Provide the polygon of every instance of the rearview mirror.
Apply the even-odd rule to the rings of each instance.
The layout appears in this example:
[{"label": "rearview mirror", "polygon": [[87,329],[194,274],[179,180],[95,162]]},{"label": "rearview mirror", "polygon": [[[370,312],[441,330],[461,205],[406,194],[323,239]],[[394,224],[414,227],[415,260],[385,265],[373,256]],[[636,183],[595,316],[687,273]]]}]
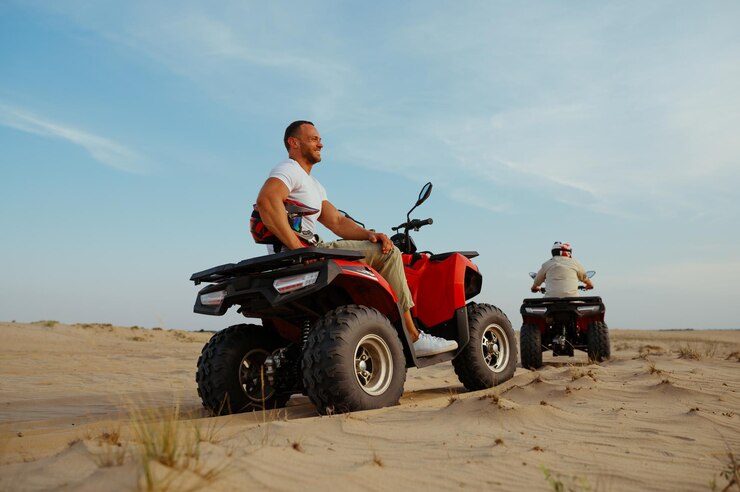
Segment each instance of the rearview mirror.
[{"label": "rearview mirror", "polygon": [[407,222],[410,221],[410,215],[412,211],[420,205],[430,196],[432,188],[432,182],[427,182],[422,188],[416,203],[409,211],[407,214]]},{"label": "rearview mirror", "polygon": [[588,278],[592,278],[595,274],[596,272],[592,270],[590,270],[586,272],[586,274]]},{"label": "rearview mirror", "polygon": [[432,188],[432,184],[431,182],[427,182],[422,188],[415,206],[419,206],[421,204],[430,196]]},{"label": "rearview mirror", "polygon": [[536,277],[536,273],[533,272],[529,272],[529,276],[533,279]]}]

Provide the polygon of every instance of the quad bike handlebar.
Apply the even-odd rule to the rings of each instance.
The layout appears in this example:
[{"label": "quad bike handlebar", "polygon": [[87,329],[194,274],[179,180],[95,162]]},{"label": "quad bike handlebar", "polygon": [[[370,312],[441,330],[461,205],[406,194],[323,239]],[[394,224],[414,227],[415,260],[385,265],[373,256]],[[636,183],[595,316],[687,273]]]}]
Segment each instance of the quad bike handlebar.
[{"label": "quad bike handlebar", "polygon": [[[541,293],[544,294],[546,293],[546,287],[539,287],[537,291]],[[579,285],[578,288],[579,291],[583,291],[588,290],[586,286],[584,285]]]},{"label": "quad bike handlebar", "polygon": [[[542,287],[537,288],[537,290],[533,290],[533,292],[539,292],[543,294],[547,293],[546,292],[546,287],[544,286],[540,286]],[[593,277],[596,273],[595,271],[591,270],[590,270],[586,272],[587,276],[589,279]],[[589,290],[587,286],[582,284],[578,286],[578,290],[582,291]],[[530,278],[534,279],[537,275],[533,272],[529,273]]]},{"label": "quad bike handlebar", "polygon": [[415,205],[407,212],[406,222],[390,229],[396,232],[390,239],[393,243],[402,253],[409,254],[414,254],[417,250],[409,231],[419,231],[421,227],[432,224],[433,218],[421,219],[411,219],[411,213],[429,197],[433,185],[429,182],[423,186]]},{"label": "quad bike handlebar", "polygon": [[[421,227],[433,224],[433,218],[421,219],[411,219],[409,214],[430,197],[433,183],[429,182],[423,186],[416,202],[412,208],[407,212],[407,221],[390,229],[396,233],[390,238],[394,245],[403,253],[410,254],[416,252],[416,247],[409,233],[411,231],[419,231]],[[366,227],[363,223],[352,217],[346,211],[338,210],[343,216],[355,222],[362,227]]]},{"label": "quad bike handlebar", "polygon": [[398,226],[390,228],[394,231],[405,229],[406,230],[413,230],[418,231],[422,227],[426,225],[430,225],[434,222],[432,218],[425,219],[413,219],[407,222],[403,223]]}]

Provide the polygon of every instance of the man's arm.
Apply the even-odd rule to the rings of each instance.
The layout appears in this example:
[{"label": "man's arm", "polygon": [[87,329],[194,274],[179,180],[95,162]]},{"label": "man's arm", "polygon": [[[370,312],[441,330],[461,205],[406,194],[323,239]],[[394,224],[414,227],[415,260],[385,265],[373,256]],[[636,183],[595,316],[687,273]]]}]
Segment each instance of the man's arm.
[{"label": "man's arm", "polygon": [[280,179],[272,177],[266,180],[258,195],[256,203],[262,221],[269,231],[273,233],[288,249],[296,249],[304,247],[291,228],[287,218],[284,202],[289,196],[289,189]]},{"label": "man's arm", "polygon": [[588,277],[585,269],[576,259],[577,269],[577,275],[579,280],[585,284],[586,290],[590,290],[593,289],[593,285],[591,281]]},{"label": "man's arm", "polygon": [[318,221],[341,238],[349,240],[367,240],[374,243],[380,241],[383,253],[388,253],[393,246],[389,238],[384,234],[371,231],[365,229],[355,222],[342,214],[328,201],[322,201],[322,211]]},{"label": "man's arm", "polygon": [[533,284],[531,288],[531,292],[538,292],[541,284],[545,281],[546,275],[546,269],[544,265],[543,265],[536,275],[533,281]]}]

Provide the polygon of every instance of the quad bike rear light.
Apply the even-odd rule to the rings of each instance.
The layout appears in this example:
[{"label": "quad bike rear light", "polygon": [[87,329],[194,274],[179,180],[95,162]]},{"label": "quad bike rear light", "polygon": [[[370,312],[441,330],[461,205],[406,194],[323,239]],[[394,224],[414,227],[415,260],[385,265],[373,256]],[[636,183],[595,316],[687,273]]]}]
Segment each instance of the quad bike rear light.
[{"label": "quad bike rear light", "polygon": [[227,294],[226,290],[217,291],[203,294],[200,295],[200,301],[202,305],[211,306],[220,306]]},{"label": "quad bike rear light", "polygon": [[529,314],[545,314],[547,311],[547,307],[525,307],[525,311]]},{"label": "quad bike rear light", "polygon": [[578,312],[583,312],[581,313],[590,312],[595,312],[599,311],[600,307],[600,306],[595,305],[593,306],[581,306],[576,308]]},{"label": "quad bike rear light", "polygon": [[290,292],[315,284],[318,278],[319,272],[315,271],[303,274],[290,276],[277,279],[273,282],[273,287],[281,294]]}]

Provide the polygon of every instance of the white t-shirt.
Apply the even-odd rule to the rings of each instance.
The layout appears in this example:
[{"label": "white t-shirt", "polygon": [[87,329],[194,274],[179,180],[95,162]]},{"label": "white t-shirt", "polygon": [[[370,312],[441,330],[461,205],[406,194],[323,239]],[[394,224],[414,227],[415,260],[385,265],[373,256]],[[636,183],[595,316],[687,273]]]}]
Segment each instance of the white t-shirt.
[{"label": "white t-shirt", "polygon": [[316,222],[321,213],[323,200],[327,200],[327,195],[323,186],[313,177],[304,171],[302,167],[293,159],[289,159],[280,163],[271,170],[269,177],[280,179],[289,189],[289,199],[294,200],[307,206],[320,210],[315,214],[307,215],[302,217],[302,229],[316,234]]}]

